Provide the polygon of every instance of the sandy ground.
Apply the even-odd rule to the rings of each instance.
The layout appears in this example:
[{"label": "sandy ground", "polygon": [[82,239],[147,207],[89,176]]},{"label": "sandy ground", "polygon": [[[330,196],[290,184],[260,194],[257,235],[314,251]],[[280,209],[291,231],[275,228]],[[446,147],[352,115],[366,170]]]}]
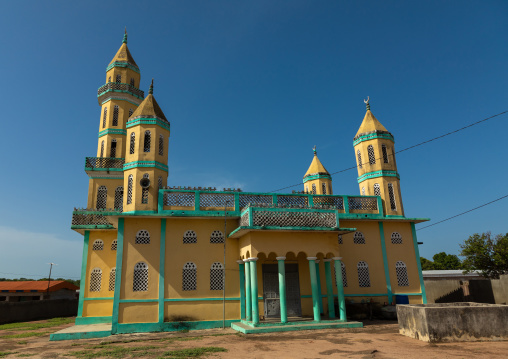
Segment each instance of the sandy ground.
[{"label": "sandy ground", "polygon": [[[87,357],[93,358],[97,350],[104,348],[131,348],[138,351],[131,353],[138,358],[158,358],[162,353],[172,350],[201,347],[223,347],[228,352],[212,353],[202,358],[300,358],[470,358],[478,356],[485,358],[508,358],[508,341],[447,343],[430,344],[398,334],[398,324],[393,321],[366,321],[362,329],[335,329],[247,335],[239,334],[231,329],[219,329],[196,331],[185,333],[157,333],[118,335],[107,338],[69,341],[49,342],[49,334],[69,326],[70,324],[36,330],[45,334],[37,337],[17,338],[5,338],[5,336],[23,332],[23,330],[0,330],[0,358],[30,357],[35,358],[76,358],[73,352],[87,350],[92,355]],[[144,354],[139,352],[143,346],[151,351]],[[117,357],[132,357],[129,351]],[[107,358],[97,352],[97,358]]]}]

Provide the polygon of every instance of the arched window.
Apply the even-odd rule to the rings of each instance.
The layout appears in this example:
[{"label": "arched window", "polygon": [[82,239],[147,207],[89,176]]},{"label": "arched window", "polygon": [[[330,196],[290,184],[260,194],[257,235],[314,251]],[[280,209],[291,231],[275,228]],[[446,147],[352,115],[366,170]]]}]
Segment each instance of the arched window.
[{"label": "arched window", "polygon": [[158,187],[160,190],[163,186],[163,181],[162,176],[159,176],[158,179]]},{"label": "arched window", "polygon": [[92,249],[95,251],[103,250],[104,248],[104,242],[100,239],[98,239],[94,241]]},{"label": "arched window", "polygon": [[362,232],[355,232],[354,237],[354,244],[364,244],[366,243],[365,238]]},{"label": "arched window", "polygon": [[216,262],[212,264],[210,271],[210,290],[223,290],[224,286],[224,269],[223,265],[219,262]]},{"label": "arched window", "polygon": [[402,236],[397,232],[393,232],[391,236],[391,240],[392,244],[402,244]]},{"label": "arched window", "polygon": [[380,196],[381,194],[380,187],[379,183],[375,183],[374,186],[374,195],[376,196]]},{"label": "arched window", "polygon": [[116,75],[116,83],[121,83],[121,75]]},{"label": "arched window", "polygon": [[183,243],[187,244],[188,243],[197,243],[197,237],[196,233],[192,230],[189,230],[185,232],[183,238]]},{"label": "arched window", "polygon": [[137,233],[135,243],[138,244],[150,244],[150,236],[148,231],[146,230],[141,230]]},{"label": "arched window", "polygon": [[343,244],[343,240],[342,235],[339,234],[338,237],[338,244]]},{"label": "arched window", "polygon": [[[149,188],[142,188],[142,199],[141,203],[143,204],[147,204],[148,202],[148,200]],[[143,178],[145,178],[149,179],[149,174],[147,173],[146,172],[143,176]]]},{"label": "arched window", "polygon": [[104,157],[104,140],[101,141],[101,145],[100,156],[101,158]]},{"label": "arched window", "polygon": [[135,134],[136,133],[132,132],[130,138],[130,154],[134,154],[135,150]]},{"label": "arched window", "polygon": [[362,287],[370,287],[370,278],[368,264],[363,261],[359,261],[357,265],[358,274],[359,286]]},{"label": "arched window", "polygon": [[133,181],[133,175],[129,175],[128,179],[128,183],[127,204],[131,204],[132,203],[132,199]]},{"label": "arched window", "polygon": [[188,262],[184,265],[183,269],[182,282],[182,289],[185,291],[196,290],[197,288],[197,269],[196,265],[192,262]]},{"label": "arched window", "polygon": [[396,272],[398,284],[398,286],[402,287],[403,286],[409,286],[407,268],[404,262],[400,261],[396,261]]},{"label": "arched window", "polygon": [[224,243],[224,236],[222,232],[218,230],[216,230],[212,232],[210,238],[210,243]]},{"label": "arched window", "polygon": [[115,189],[115,191],[114,208],[119,211],[123,211],[123,186],[120,186]]},{"label": "arched window", "polygon": [[111,250],[117,250],[117,239],[115,239],[114,241],[113,239],[111,246]]},{"label": "arched window", "polygon": [[362,168],[363,167],[361,153],[359,149],[357,152],[358,164],[359,168]]},{"label": "arched window", "polygon": [[347,274],[345,265],[342,261],[341,263],[341,276],[342,274],[343,287],[347,287],[348,286],[347,279]]},{"label": "arched window", "polygon": [[150,152],[151,140],[151,135],[150,131],[145,131],[144,140],[144,152]]},{"label": "arched window", "polygon": [[114,107],[113,117],[113,121],[112,125],[114,126],[118,126],[119,107],[120,106],[116,105]]},{"label": "arched window", "polygon": [[367,149],[368,149],[368,152],[369,162],[371,165],[376,163],[376,160],[373,146],[371,145],[369,145]]},{"label": "arched window", "polygon": [[158,148],[159,155],[163,155],[164,153],[164,138],[162,134],[159,137],[159,150]]},{"label": "arched window", "polygon": [[108,290],[110,291],[114,291],[115,286],[116,272],[116,267],[111,269],[109,277],[109,286]]},{"label": "arched window", "polygon": [[108,83],[112,82],[111,81],[111,76],[109,76],[108,79]]},{"label": "arched window", "polygon": [[390,202],[391,210],[395,211],[396,210],[396,206],[395,197],[393,186],[390,182],[388,185],[389,198]]},{"label": "arched window", "polygon": [[382,154],[384,163],[389,163],[388,158],[387,149],[385,145],[383,143],[382,148]]},{"label": "arched window", "polygon": [[327,194],[326,184],[324,183],[322,183],[322,194],[325,195]]},{"label": "arched window", "polygon": [[105,128],[106,127],[107,113],[107,107],[105,107],[103,113],[103,117],[102,128]]},{"label": "arched window", "polygon": [[363,197],[364,195],[365,197],[365,187],[362,187],[361,193]]},{"label": "arched window", "polygon": [[312,184],[312,194],[314,194],[315,196],[316,192],[316,185],[314,184]]},{"label": "arched window", "polygon": [[129,119],[131,117],[134,111],[132,110],[134,109],[129,109]]},{"label": "arched window", "polygon": [[107,196],[107,190],[106,186],[101,186],[98,188],[97,195],[97,201],[96,208],[99,209],[104,209],[106,208]]},{"label": "arched window", "polygon": [[130,85],[134,87],[135,86],[135,82],[134,78],[131,78],[130,81]]},{"label": "arched window", "polygon": [[148,289],[148,266],[146,263],[142,262],[138,262],[134,267],[133,286],[133,291],[137,292],[142,291],[147,291]]},{"label": "arched window", "polygon": [[90,284],[89,291],[92,292],[99,292],[101,288],[102,270],[99,268],[94,268],[91,273],[90,276]]},{"label": "arched window", "polygon": [[117,157],[116,156],[116,151],[117,143],[116,139],[113,139],[111,143],[110,153],[110,157],[113,158]]}]

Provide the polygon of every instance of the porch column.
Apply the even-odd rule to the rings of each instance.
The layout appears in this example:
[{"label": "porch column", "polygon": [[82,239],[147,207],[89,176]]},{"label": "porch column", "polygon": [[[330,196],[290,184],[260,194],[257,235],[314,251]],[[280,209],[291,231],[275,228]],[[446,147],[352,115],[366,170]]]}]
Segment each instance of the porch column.
[{"label": "porch column", "polygon": [[278,264],[278,273],[279,287],[280,315],[281,319],[281,323],[287,323],[287,314],[286,297],[286,293],[285,270],[285,261],[286,257],[276,257]]},{"label": "porch column", "polygon": [[328,311],[328,315],[330,319],[335,318],[334,302],[332,277],[331,264],[332,259],[324,259],[323,262],[324,262],[325,272],[326,283],[327,295]]},{"label": "porch column", "polygon": [[309,264],[310,275],[312,292],[313,306],[314,320],[316,321],[320,321],[320,311],[318,297],[318,288],[316,272],[316,265],[315,261],[318,257],[307,257]]},{"label": "porch column", "polygon": [[258,291],[257,268],[257,262],[258,258],[256,257],[249,258],[250,270],[251,286],[252,308],[252,321],[254,325],[259,324],[259,314]]},{"label": "porch column", "polygon": [[251,321],[252,319],[252,315],[251,294],[251,285],[250,270],[249,259],[244,259],[245,265],[245,289],[246,295],[245,299],[246,311],[246,315],[245,320],[247,321]]},{"label": "porch column", "polygon": [[316,260],[315,262],[316,264],[316,273],[318,288],[318,299],[320,310],[320,314],[324,314],[322,296],[322,292],[320,276],[319,264],[320,260]]},{"label": "porch column", "polygon": [[338,305],[340,317],[340,320],[347,321],[346,314],[346,309],[345,302],[343,285],[342,276],[342,270],[341,261],[342,257],[335,257],[333,258],[335,267],[336,279],[338,298]]},{"label": "porch column", "polygon": [[239,269],[240,289],[240,295],[241,315],[241,319],[244,320],[245,318],[246,313],[245,304],[245,273],[244,264],[243,260],[236,260],[239,265]]}]

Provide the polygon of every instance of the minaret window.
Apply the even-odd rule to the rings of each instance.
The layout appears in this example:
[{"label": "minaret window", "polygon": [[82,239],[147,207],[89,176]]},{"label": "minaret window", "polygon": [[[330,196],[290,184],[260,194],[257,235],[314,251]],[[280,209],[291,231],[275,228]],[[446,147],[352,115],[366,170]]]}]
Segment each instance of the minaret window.
[{"label": "minaret window", "polygon": [[365,244],[365,238],[362,232],[355,232],[354,237],[354,241],[353,239],[354,244]]},{"label": "minaret window", "polygon": [[389,198],[390,202],[391,210],[395,211],[396,210],[396,206],[395,197],[393,186],[390,182],[388,185]]},{"label": "minaret window", "polygon": [[164,152],[164,138],[162,134],[159,137],[159,155],[161,155],[162,156]]},{"label": "minaret window", "polygon": [[362,196],[365,196],[365,187],[362,187],[361,193],[362,191]]},{"label": "minaret window", "polygon": [[98,188],[97,195],[97,199],[96,208],[99,209],[104,209],[106,208],[107,194],[107,190],[106,186],[101,186]]},{"label": "minaret window", "polygon": [[92,249],[95,251],[102,250],[104,249],[104,242],[100,239],[98,239],[94,241]]},{"label": "minaret window", "polygon": [[370,163],[372,165],[376,163],[376,160],[373,146],[371,145],[369,145],[367,149],[368,149],[369,164]]},{"label": "minaret window", "polygon": [[108,79],[108,83],[112,82],[111,81],[111,76],[109,76]]},{"label": "minaret window", "polygon": [[135,148],[135,134],[136,133],[132,132],[130,138],[130,154],[134,154]]},{"label": "minaret window", "polygon": [[141,230],[137,233],[135,243],[138,244],[150,244],[150,236],[148,231],[146,230]]},{"label": "minaret window", "polygon": [[131,204],[132,203],[132,199],[133,181],[133,175],[129,175],[128,180],[127,200],[127,204]]},{"label": "minaret window", "polygon": [[121,75],[116,75],[116,83],[121,83]]},{"label": "minaret window", "polygon": [[129,119],[131,117],[134,111],[132,110],[134,109],[129,109]]},{"label": "minaret window", "polygon": [[112,268],[110,272],[109,281],[109,286],[108,290],[110,291],[114,291],[115,286],[116,274],[116,268]]},{"label": "minaret window", "polygon": [[389,163],[388,158],[387,149],[385,145],[383,143],[382,148],[382,154],[384,163]]},{"label": "minaret window", "polygon": [[133,291],[136,292],[143,291],[147,291],[148,289],[148,265],[143,262],[139,262],[135,265],[134,269],[133,284]]},{"label": "minaret window", "polygon": [[117,249],[117,244],[118,242],[116,238],[114,241],[113,239],[111,246],[111,250],[112,250],[116,251]]},{"label": "minaret window", "polygon": [[91,273],[90,278],[90,284],[89,291],[92,292],[99,292],[101,288],[101,286],[102,270],[99,268],[94,268]]},{"label": "minaret window", "polygon": [[219,262],[214,262],[211,267],[210,272],[210,290],[223,290],[224,286],[224,269],[223,265]]},{"label": "minaret window", "polygon": [[116,156],[116,151],[117,143],[116,139],[113,139],[111,143],[110,153],[110,157],[113,158],[117,157]]},{"label": "minaret window", "polygon": [[113,121],[112,125],[114,126],[118,126],[119,107],[120,106],[116,105],[114,107],[113,117]]},{"label": "minaret window", "polygon": [[347,287],[347,274],[345,265],[342,261],[341,263],[341,270],[343,285],[343,287]]},{"label": "minaret window", "polygon": [[316,185],[314,184],[312,184],[312,194],[314,194],[315,196],[316,192]]},{"label": "minaret window", "polygon": [[194,230],[189,230],[185,232],[183,238],[183,243],[186,244],[193,243],[197,243],[197,236]]},{"label": "minaret window", "polygon": [[342,235],[339,234],[338,237],[338,244],[343,244],[343,240]]},{"label": "minaret window", "polygon": [[102,128],[105,128],[106,127],[107,113],[107,107],[105,107],[103,113],[103,117]]},{"label": "minaret window", "polygon": [[407,268],[404,262],[400,261],[396,261],[396,272],[398,284],[398,286],[409,286]]},{"label": "minaret window", "polygon": [[370,287],[370,278],[368,264],[363,261],[359,261],[357,265],[358,276],[359,284],[360,287]]},{"label": "minaret window", "polygon": [[150,152],[151,139],[151,135],[150,131],[145,131],[144,140],[144,152]]},{"label": "minaret window", "polygon": [[327,194],[326,185],[325,183],[322,183],[322,194],[325,195]]},{"label": "minaret window", "polygon": [[188,262],[184,265],[183,269],[182,278],[182,287],[183,291],[197,290],[197,269],[196,265],[192,262]]},{"label": "minaret window", "polygon": [[101,143],[101,148],[100,155],[101,159],[104,155],[104,139]]},{"label": "minaret window", "polygon": [[377,183],[375,183],[374,186],[374,195],[376,196],[380,196],[381,194],[380,189],[380,185]]},{"label": "minaret window", "polygon": [[123,186],[120,186],[115,189],[115,192],[114,207],[116,210],[123,211]]},{"label": "minaret window", "polygon": [[402,244],[402,236],[397,232],[393,232],[391,236],[391,240],[392,244]]},{"label": "minaret window", "polygon": [[363,167],[362,163],[362,159],[360,150],[357,151],[358,164],[359,168],[362,168]]},{"label": "minaret window", "polygon": [[224,236],[222,232],[217,230],[213,231],[210,237],[210,243],[224,243]]},{"label": "minaret window", "polygon": [[130,85],[134,87],[135,86],[135,82],[134,78],[131,78],[130,81]]},{"label": "minaret window", "polygon": [[[147,204],[148,202],[148,198],[149,188],[142,188],[142,204]],[[149,179],[149,174],[145,173],[143,176],[143,178],[145,178]]]},{"label": "minaret window", "polygon": [[163,180],[161,176],[159,176],[158,179],[158,187],[160,190],[163,186]]}]

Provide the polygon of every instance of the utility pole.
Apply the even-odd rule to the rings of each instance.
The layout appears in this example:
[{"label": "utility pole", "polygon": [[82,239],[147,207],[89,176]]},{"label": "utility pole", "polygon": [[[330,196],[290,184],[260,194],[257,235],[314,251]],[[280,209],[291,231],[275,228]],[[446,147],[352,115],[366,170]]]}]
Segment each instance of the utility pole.
[{"label": "utility pole", "polygon": [[224,224],[224,231],[223,252],[223,329],[225,329],[225,296],[226,274],[226,249],[227,227],[227,207],[230,201],[226,201],[225,203],[224,212],[225,219]]},{"label": "utility pole", "polygon": [[57,264],[50,262],[52,263],[47,263],[50,264],[50,268],[48,280],[47,295],[48,300],[49,298],[49,292],[51,277],[52,267],[53,265],[57,265]]}]

